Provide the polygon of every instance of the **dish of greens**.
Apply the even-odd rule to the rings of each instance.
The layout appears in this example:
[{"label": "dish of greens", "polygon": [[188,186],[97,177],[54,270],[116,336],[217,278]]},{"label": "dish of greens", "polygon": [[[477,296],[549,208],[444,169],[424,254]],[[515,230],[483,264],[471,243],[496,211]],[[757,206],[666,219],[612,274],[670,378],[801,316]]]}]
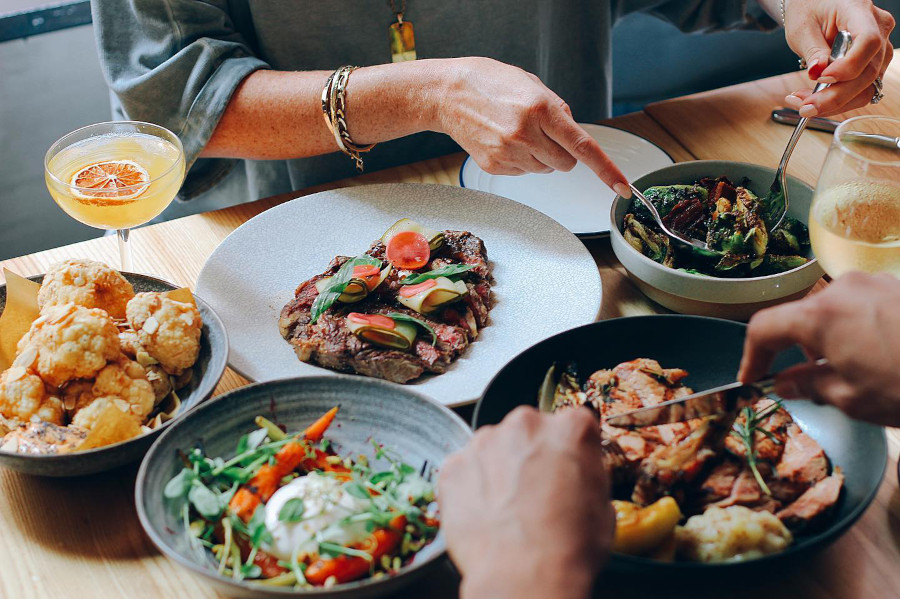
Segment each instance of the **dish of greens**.
[{"label": "dish of greens", "polygon": [[420,550],[435,539],[439,527],[433,485],[419,470],[405,463],[389,449],[371,441],[375,451],[371,459],[363,455],[340,456],[324,435],[339,409],[335,407],[305,430],[289,435],[264,417],[255,418],[259,429],[239,438],[233,457],[210,457],[199,445],[180,455],[185,466],[164,488],[165,499],[175,509],[180,510],[190,542],[211,552],[220,575],[268,586],[292,587],[299,590],[338,585],[360,579],[392,576],[411,562]]},{"label": "dish of greens", "polygon": [[787,215],[779,227],[770,231],[766,224],[780,207],[767,205],[767,198],[760,198],[746,187],[748,179],[736,184],[724,177],[704,178],[693,184],[680,184],[649,187],[643,194],[653,203],[667,227],[680,234],[705,241],[714,254],[683,247],[670,241],[655,222],[648,209],[634,198],[623,220],[623,236],[629,244],[644,255],[665,266],[694,274],[733,278],[765,276],[795,269],[809,262],[809,234],[806,225]]}]

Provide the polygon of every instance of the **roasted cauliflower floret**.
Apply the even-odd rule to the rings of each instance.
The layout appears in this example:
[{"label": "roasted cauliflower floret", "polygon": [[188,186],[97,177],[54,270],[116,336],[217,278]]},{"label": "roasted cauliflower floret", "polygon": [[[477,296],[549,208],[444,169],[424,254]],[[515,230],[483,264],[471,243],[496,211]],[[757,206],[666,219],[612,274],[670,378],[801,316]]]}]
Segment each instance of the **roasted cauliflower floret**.
[{"label": "roasted cauliflower floret", "polygon": [[131,412],[128,405],[122,399],[114,397],[98,397],[83,409],[79,410],[72,420],[71,425],[90,431],[94,428],[106,408],[111,404],[134,420],[135,424],[140,425],[138,417]]},{"label": "roasted cauliflower floret", "polygon": [[80,413],[101,399],[105,398],[113,400],[122,411],[129,411],[142,421],[149,415],[155,405],[155,395],[153,387],[144,368],[137,363],[123,356],[118,361],[110,363],[99,372],[89,389],[84,381],[74,381],[65,387],[63,394],[66,407],[72,406],[76,419]]},{"label": "roasted cauliflower floret", "polygon": [[36,361],[35,371],[44,381],[56,388],[75,378],[93,378],[107,363],[120,355],[118,329],[104,310],[86,308],[71,303],[48,307],[40,317],[32,323],[30,330],[18,343],[19,357],[34,357],[35,362],[16,360],[22,367],[31,368]]},{"label": "roasted cauliflower floret", "polygon": [[81,259],[72,259],[53,265],[45,275],[38,296],[38,306],[43,311],[46,307],[70,303],[89,308],[98,308],[104,310],[113,318],[124,318],[128,301],[135,296],[132,285],[117,271],[99,262]]},{"label": "roasted cauliflower floret", "polygon": [[61,399],[49,392],[41,378],[36,374],[20,366],[14,366],[0,374],[0,414],[5,417],[25,423],[35,418],[59,425],[63,424],[63,404]]},{"label": "roasted cauliflower floret", "polygon": [[202,323],[202,319],[195,305],[172,300],[159,293],[139,293],[128,303],[127,310],[128,323],[136,332],[141,345],[162,367],[169,374],[178,375],[193,365],[198,357]]}]

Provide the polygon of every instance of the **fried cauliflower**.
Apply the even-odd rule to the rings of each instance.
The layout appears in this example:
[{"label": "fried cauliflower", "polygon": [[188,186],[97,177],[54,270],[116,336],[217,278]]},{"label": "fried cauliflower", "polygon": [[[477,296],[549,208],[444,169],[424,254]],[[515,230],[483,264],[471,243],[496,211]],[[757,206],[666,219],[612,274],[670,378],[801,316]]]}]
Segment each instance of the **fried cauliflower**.
[{"label": "fried cauliflower", "polygon": [[104,310],[113,318],[125,318],[127,302],[135,296],[132,285],[117,271],[99,262],[81,259],[71,259],[53,265],[45,275],[38,296],[38,305],[42,312],[47,307],[70,303],[89,308],[96,308]]},{"label": "fried cauliflower", "polygon": [[20,366],[14,366],[0,374],[0,413],[4,417],[22,422],[27,422],[35,418],[59,425],[63,424],[63,404],[60,398],[49,392],[41,378],[36,374]]},{"label": "fried cauliflower", "polygon": [[198,358],[202,324],[202,319],[195,305],[172,300],[159,293],[139,293],[128,303],[126,312],[129,325],[134,329],[141,344],[148,354],[157,361],[167,373],[178,376],[193,365]]},{"label": "fried cauliflower", "polygon": [[[92,378],[111,360],[116,359],[120,354],[118,329],[104,310],[85,308],[71,303],[48,307],[18,343],[19,356],[34,357],[37,373],[47,384],[58,387],[71,380],[79,378]],[[24,368],[31,368],[33,363],[20,363]]]},{"label": "fried cauliflower", "polygon": [[95,427],[106,408],[112,405],[125,414],[135,425],[139,426],[140,422],[137,416],[133,414],[122,399],[114,397],[98,397],[87,406],[77,412],[70,425],[90,431]]},{"label": "fried cauliflower", "polygon": [[110,399],[123,411],[129,411],[142,421],[149,415],[155,404],[155,395],[153,387],[144,368],[139,364],[123,356],[116,361],[110,363],[98,373],[95,381],[72,381],[63,390],[64,403],[74,414],[74,423],[80,413],[101,399]]}]

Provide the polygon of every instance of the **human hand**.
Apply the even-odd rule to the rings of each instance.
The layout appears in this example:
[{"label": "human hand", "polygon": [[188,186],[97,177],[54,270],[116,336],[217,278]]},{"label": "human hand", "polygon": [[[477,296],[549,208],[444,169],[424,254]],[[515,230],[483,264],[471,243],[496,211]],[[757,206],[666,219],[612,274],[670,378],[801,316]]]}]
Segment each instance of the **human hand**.
[{"label": "human hand", "polygon": [[442,467],[438,487],[442,526],[451,558],[463,575],[462,595],[476,597],[586,597],[609,551],[615,527],[615,517],[610,502],[608,473],[601,455],[601,436],[599,424],[587,408],[553,415],[542,414],[531,408],[519,407],[499,425],[480,429],[466,448],[449,458]]},{"label": "human hand", "polygon": [[[883,76],[894,54],[889,35],[895,26],[895,19],[891,14],[874,6],[871,0],[785,0],[785,34],[790,48],[807,61],[809,78],[820,83],[831,83],[830,87],[814,95],[810,89],[797,90],[785,98],[785,102],[804,117],[825,116],[867,106],[874,96],[873,80]],[[854,41],[846,56],[829,64],[830,48],[836,34],[842,30],[849,31]]]},{"label": "human hand", "polygon": [[749,323],[738,379],[745,382],[755,381],[767,372],[776,353],[798,343],[812,360],[825,356],[829,366],[816,366],[811,362],[792,367],[778,374],[775,392],[785,399],[808,398],[820,403],[832,404],[854,418],[889,426],[900,426],[900,312],[896,308],[900,298],[900,281],[887,274],[871,275],[849,273],[836,280],[824,290],[805,299],[764,310],[755,315]]},{"label": "human hand", "polygon": [[474,57],[442,61],[441,69],[446,69],[444,84],[434,96],[435,112],[434,129],[448,134],[467,151],[481,168],[492,174],[517,175],[529,172],[548,173],[554,170],[570,171],[579,160],[584,163],[621,196],[631,197],[627,179],[603,151],[597,142],[574,121],[569,106],[535,76],[519,68],[490,59]]}]

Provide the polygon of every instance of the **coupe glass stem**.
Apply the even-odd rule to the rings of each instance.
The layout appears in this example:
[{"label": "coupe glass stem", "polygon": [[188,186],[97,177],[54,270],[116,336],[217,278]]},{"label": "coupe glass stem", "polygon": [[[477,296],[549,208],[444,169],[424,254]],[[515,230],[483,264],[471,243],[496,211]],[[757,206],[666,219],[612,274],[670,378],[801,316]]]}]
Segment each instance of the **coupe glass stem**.
[{"label": "coupe glass stem", "polygon": [[131,245],[129,241],[130,229],[118,229],[117,232],[118,243],[120,254],[121,269],[124,271],[133,272],[132,262]]}]

